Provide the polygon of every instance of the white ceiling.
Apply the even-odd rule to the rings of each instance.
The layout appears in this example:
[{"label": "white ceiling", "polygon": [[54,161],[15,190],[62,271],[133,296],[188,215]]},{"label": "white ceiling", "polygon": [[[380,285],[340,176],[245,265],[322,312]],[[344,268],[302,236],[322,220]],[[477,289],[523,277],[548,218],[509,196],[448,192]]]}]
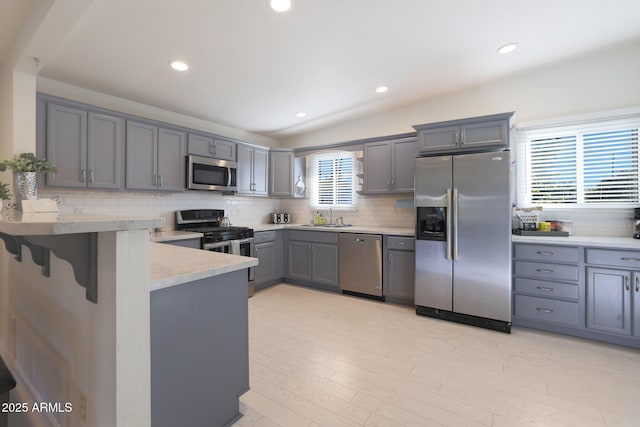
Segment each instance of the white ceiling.
[{"label": "white ceiling", "polygon": [[[55,52],[44,63],[40,76],[272,137],[277,139],[397,107],[535,67],[593,51],[640,36],[640,0],[532,0],[295,0],[291,11],[279,15],[269,9],[267,0],[94,0]],[[181,75],[170,69],[167,63],[177,57],[189,63],[191,68]],[[508,42],[520,42],[520,48],[510,55],[497,55],[496,48]],[[376,94],[373,89],[382,83],[390,88],[386,94]],[[309,115],[301,120],[293,115],[300,110]]]}]

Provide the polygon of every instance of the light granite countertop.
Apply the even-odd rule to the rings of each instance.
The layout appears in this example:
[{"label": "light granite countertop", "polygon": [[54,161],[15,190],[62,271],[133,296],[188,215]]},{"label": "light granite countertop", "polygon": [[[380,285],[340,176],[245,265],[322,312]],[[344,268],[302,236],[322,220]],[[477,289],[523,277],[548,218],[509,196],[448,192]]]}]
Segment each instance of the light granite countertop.
[{"label": "light granite countertop", "polygon": [[30,213],[24,214],[19,211],[1,211],[0,216],[0,232],[11,235],[19,236],[36,235],[54,235],[117,231],[139,229],[150,229],[165,226],[165,218],[139,218],[128,216],[78,215],[53,213]]},{"label": "light granite countertop", "polygon": [[355,233],[376,234],[387,235],[410,236],[414,236],[414,228],[367,226],[330,227],[322,226],[311,226],[307,224],[255,224],[249,226],[256,232],[283,229],[290,229],[312,231],[346,233]]},{"label": "light granite countertop", "polygon": [[172,241],[194,239],[198,239],[202,237],[204,233],[182,231],[174,230],[167,230],[163,231],[154,231],[150,232],[150,237],[151,241],[156,242],[167,242]]},{"label": "light granite countertop", "polygon": [[233,255],[154,242],[150,242],[150,290],[153,291],[231,272],[252,267],[258,264],[258,258]]},{"label": "light granite countertop", "polygon": [[568,245],[610,248],[621,249],[640,250],[640,241],[631,237],[618,237],[596,236],[586,236],[582,235],[562,237],[552,236],[526,236],[512,235],[512,242],[517,243],[519,242],[528,243],[562,245]]}]

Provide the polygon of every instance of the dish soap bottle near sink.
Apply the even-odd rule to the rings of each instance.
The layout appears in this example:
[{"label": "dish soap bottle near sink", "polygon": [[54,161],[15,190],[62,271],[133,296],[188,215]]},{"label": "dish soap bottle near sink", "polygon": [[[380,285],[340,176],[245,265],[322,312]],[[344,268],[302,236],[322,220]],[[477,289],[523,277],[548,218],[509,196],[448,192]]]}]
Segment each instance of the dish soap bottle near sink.
[{"label": "dish soap bottle near sink", "polygon": [[316,211],[314,218],[314,225],[323,225],[324,223],[324,219],[322,215],[319,211]]}]

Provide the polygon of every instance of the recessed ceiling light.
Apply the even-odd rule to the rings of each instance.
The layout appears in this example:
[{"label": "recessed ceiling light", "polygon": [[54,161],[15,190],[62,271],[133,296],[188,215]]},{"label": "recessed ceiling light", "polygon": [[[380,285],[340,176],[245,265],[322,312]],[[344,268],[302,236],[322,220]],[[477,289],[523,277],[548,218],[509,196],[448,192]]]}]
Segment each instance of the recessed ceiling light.
[{"label": "recessed ceiling light", "polygon": [[506,54],[512,52],[518,47],[518,43],[510,43],[505,45],[504,45],[497,49],[497,52],[500,54]]},{"label": "recessed ceiling light", "polygon": [[378,93],[384,93],[388,91],[388,87],[384,86],[380,86],[375,89],[375,91]]},{"label": "recessed ceiling light", "polygon": [[189,66],[185,62],[177,60],[173,60],[175,61],[171,61],[170,64],[171,68],[177,71],[185,71],[189,69]]},{"label": "recessed ceiling light", "polygon": [[292,3],[291,0],[270,0],[270,5],[273,10],[277,12],[284,12],[288,11],[291,7]]},{"label": "recessed ceiling light", "polygon": [[303,118],[306,117],[307,114],[304,112],[299,112],[295,113],[295,116],[299,118]]}]

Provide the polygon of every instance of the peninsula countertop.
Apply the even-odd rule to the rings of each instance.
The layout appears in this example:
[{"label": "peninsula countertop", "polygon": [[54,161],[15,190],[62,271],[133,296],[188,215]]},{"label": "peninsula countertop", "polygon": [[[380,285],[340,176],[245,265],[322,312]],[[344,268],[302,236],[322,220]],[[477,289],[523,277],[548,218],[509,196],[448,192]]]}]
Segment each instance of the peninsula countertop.
[{"label": "peninsula countertop", "polygon": [[142,229],[150,229],[165,226],[165,218],[145,218],[126,216],[82,215],[55,213],[23,213],[19,211],[0,211],[0,233],[17,236],[52,235],[74,234]]},{"label": "peninsula countertop", "polygon": [[252,267],[258,265],[258,259],[239,255],[233,255],[154,242],[150,242],[150,290],[152,291],[186,283],[201,279]]}]

